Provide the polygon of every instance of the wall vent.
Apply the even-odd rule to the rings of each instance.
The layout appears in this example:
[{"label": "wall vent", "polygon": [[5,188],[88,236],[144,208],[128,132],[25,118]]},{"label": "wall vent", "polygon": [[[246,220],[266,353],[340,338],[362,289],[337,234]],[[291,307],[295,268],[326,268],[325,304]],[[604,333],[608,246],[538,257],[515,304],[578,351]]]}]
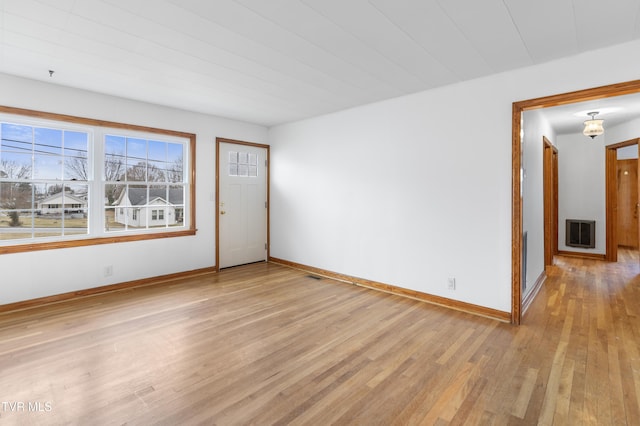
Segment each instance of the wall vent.
[{"label": "wall vent", "polygon": [[582,248],[595,248],[595,221],[591,220],[584,220],[566,219],[566,246]]}]

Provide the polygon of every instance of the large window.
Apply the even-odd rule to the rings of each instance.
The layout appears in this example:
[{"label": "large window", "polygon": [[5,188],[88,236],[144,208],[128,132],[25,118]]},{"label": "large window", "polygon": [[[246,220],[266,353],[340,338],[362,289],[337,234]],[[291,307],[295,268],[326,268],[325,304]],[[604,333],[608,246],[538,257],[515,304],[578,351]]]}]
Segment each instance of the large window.
[{"label": "large window", "polygon": [[186,133],[31,111],[0,107],[0,253],[104,243],[172,236],[195,234],[194,187],[194,164],[195,135]]}]

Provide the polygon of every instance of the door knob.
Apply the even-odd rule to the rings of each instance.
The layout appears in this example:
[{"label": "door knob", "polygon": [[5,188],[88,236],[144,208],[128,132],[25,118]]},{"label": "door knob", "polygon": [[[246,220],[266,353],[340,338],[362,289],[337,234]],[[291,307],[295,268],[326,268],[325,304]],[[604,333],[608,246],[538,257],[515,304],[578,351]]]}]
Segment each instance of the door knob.
[{"label": "door knob", "polygon": [[221,216],[222,215],[226,214],[226,212],[224,211],[220,211]]}]

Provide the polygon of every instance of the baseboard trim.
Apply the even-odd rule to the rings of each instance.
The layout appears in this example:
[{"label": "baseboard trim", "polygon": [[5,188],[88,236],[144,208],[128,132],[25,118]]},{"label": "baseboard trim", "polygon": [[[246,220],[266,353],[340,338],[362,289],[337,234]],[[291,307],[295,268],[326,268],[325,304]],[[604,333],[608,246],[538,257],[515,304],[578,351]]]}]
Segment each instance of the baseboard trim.
[{"label": "baseboard trim", "polygon": [[581,252],[565,251],[560,251],[559,250],[558,255],[577,258],[582,258],[598,260],[606,260],[606,255],[604,254],[586,253]]},{"label": "baseboard trim", "polygon": [[433,295],[392,285],[377,282],[331,271],[286,260],[273,257],[269,257],[269,262],[278,264],[318,275],[367,288],[413,299],[456,310],[504,322],[511,322],[511,317],[510,313],[438,296]]},{"label": "baseboard trim", "polygon": [[524,315],[531,304],[536,297],[542,287],[543,284],[547,277],[546,273],[544,270],[537,279],[534,284],[532,289],[525,297],[522,302],[522,314]]},{"label": "baseboard trim", "polygon": [[158,276],[114,284],[91,288],[55,295],[42,297],[23,301],[0,305],[0,314],[15,311],[28,309],[36,307],[70,300],[74,299],[133,288],[164,283],[174,281],[179,279],[192,277],[216,272],[216,267],[209,267],[200,269]]}]

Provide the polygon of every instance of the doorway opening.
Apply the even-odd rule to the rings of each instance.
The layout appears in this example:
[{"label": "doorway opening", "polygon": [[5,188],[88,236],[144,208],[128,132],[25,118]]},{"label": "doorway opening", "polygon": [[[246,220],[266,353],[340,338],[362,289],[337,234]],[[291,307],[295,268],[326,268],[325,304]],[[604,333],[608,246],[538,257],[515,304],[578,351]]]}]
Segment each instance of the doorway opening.
[{"label": "doorway opening", "polygon": [[522,298],[522,267],[523,233],[522,158],[521,132],[523,127],[522,122],[522,115],[524,111],[557,106],[624,95],[640,93],[640,80],[628,82],[539,98],[522,101],[513,103],[512,110],[512,287],[511,320],[512,324],[520,324],[522,320],[522,309],[523,305]]},{"label": "doorway opening", "polygon": [[[606,147],[605,168],[607,242],[606,253],[606,260],[617,263],[619,246],[637,250],[639,237],[638,220],[638,146],[640,138],[635,138],[615,144]],[[636,159],[618,160],[618,151],[625,148],[636,146]]]}]

